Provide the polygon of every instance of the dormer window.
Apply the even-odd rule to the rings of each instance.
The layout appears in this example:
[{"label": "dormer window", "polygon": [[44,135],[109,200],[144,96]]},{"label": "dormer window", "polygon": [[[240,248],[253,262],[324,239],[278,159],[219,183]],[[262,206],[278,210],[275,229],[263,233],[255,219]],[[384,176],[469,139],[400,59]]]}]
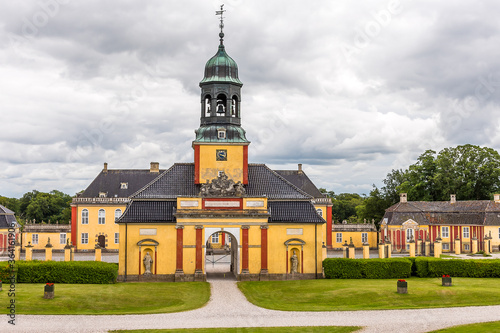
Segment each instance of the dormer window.
[{"label": "dormer window", "polygon": [[107,197],[107,193],[105,192],[99,192],[99,198],[106,198]]},{"label": "dormer window", "polygon": [[120,189],[128,189],[128,183],[124,182],[123,181],[120,185]]},{"label": "dormer window", "polygon": [[226,129],[222,128],[221,128],[217,130],[217,135],[218,139],[226,139]]}]

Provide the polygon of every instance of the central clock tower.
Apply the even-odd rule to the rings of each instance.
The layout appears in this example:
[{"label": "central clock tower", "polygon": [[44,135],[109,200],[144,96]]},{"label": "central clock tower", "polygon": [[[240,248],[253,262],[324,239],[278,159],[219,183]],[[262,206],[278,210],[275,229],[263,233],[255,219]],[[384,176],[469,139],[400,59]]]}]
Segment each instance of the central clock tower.
[{"label": "central clock tower", "polygon": [[250,142],[246,139],[245,131],[241,126],[241,88],[243,84],[238,77],[238,68],[236,62],[226,53],[223,41],[223,23],[221,18],[220,44],[216,54],[206,62],[204,77],[200,83],[201,93],[201,111],[200,126],[195,132],[197,137],[193,142],[195,157],[195,183],[200,184],[218,177],[223,172],[233,181],[248,185],[248,146]]}]

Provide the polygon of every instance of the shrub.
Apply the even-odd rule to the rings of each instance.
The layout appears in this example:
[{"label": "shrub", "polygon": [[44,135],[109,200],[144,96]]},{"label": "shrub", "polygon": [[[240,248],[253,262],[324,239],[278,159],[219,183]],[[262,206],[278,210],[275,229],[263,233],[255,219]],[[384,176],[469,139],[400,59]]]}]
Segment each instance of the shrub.
[{"label": "shrub", "polygon": [[10,282],[11,271],[10,264],[9,266],[8,262],[1,262],[0,265],[0,281],[3,281],[6,285],[9,280]]},{"label": "shrub", "polygon": [[330,258],[323,261],[323,265],[325,272],[325,276],[328,278],[357,279],[361,278],[380,279],[409,277],[411,274],[411,268],[412,264],[410,260],[404,258],[382,259],[358,259],[336,258]]},{"label": "shrub", "polygon": [[74,261],[68,262],[46,261],[16,261],[17,271],[17,282],[22,283],[61,283],[84,284],[98,284],[115,283],[117,276],[117,264],[91,261]]},{"label": "shrub", "polygon": [[496,278],[500,277],[500,260],[480,260],[469,260],[451,259],[449,260],[436,260],[428,262],[428,267],[429,277],[438,277],[446,274],[455,277],[464,277],[487,278]]}]

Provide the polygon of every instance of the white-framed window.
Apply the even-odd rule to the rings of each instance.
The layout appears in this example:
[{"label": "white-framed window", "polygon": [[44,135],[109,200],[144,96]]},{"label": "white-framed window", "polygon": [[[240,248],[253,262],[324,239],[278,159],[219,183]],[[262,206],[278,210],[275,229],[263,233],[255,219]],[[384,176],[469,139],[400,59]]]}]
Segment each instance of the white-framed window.
[{"label": "white-framed window", "polygon": [[114,233],[114,242],[115,244],[119,244],[119,233]]},{"label": "white-framed window", "polygon": [[336,233],[336,242],[338,243],[342,243],[342,233]]},{"label": "white-framed window", "polygon": [[212,243],[219,243],[219,235],[220,234],[216,233],[212,235]]},{"label": "white-framed window", "polygon": [[66,233],[60,233],[60,244],[66,244]]},{"label": "white-framed window", "polygon": [[88,233],[81,233],[81,243],[84,244],[88,244]]},{"label": "white-framed window", "polygon": [[103,209],[99,209],[98,214],[98,224],[105,224],[105,210]]},{"label": "white-framed window", "polygon": [[38,244],[38,238],[39,240],[38,234],[32,234],[32,244]]},{"label": "white-framed window", "polygon": [[367,243],[368,239],[368,233],[362,233],[361,235],[361,239],[362,243]]},{"label": "white-framed window", "polygon": [[442,245],[442,249],[445,250],[449,250],[450,248],[449,243],[443,243]]},{"label": "white-framed window", "polygon": [[218,138],[221,139],[225,139],[226,137],[226,131],[222,130],[219,130],[218,133]]},{"label": "white-framed window", "polygon": [[410,228],[408,229],[406,229],[406,240],[408,243],[411,239],[413,235],[413,239],[414,237],[414,230]]},{"label": "white-framed window", "polygon": [[464,251],[470,251],[470,247],[469,244],[464,244]]},{"label": "white-framed window", "polygon": [[116,209],[115,212],[115,223],[117,219],[121,217],[122,213],[122,210],[120,209]]},{"label": "white-framed window", "polygon": [[322,209],[319,208],[316,210],[318,214],[319,215],[322,217],[323,216],[323,212]]},{"label": "white-framed window", "polygon": [[126,182],[122,182],[120,185],[120,189],[128,189],[128,183]]},{"label": "white-framed window", "polygon": [[469,238],[470,233],[469,231],[469,227],[463,227],[463,238]]},{"label": "white-framed window", "polygon": [[88,208],[87,210],[86,208],[82,210],[81,215],[82,215],[81,218],[81,223],[84,224],[88,224],[89,218],[89,213]]},{"label": "white-framed window", "polygon": [[221,177],[224,172],[225,171],[218,171],[218,177]]},{"label": "white-framed window", "polygon": [[102,198],[106,198],[107,197],[107,193],[105,192],[99,192],[99,197]]},{"label": "white-framed window", "polygon": [[448,238],[449,236],[449,227],[444,226],[442,227],[441,228],[441,237],[444,238]]}]

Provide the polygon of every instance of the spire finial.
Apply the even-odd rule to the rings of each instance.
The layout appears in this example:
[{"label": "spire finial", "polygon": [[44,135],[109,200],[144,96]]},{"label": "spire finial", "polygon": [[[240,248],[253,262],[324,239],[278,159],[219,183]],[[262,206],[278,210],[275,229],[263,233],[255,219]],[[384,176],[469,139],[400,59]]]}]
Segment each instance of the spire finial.
[{"label": "spire finial", "polygon": [[224,26],[223,19],[224,19],[223,14],[226,10],[223,9],[224,4],[222,4],[219,11],[216,11],[216,15],[220,15],[220,25],[219,23],[220,31],[219,35],[220,39],[220,44],[223,45],[223,39],[224,35],[223,30]]}]

